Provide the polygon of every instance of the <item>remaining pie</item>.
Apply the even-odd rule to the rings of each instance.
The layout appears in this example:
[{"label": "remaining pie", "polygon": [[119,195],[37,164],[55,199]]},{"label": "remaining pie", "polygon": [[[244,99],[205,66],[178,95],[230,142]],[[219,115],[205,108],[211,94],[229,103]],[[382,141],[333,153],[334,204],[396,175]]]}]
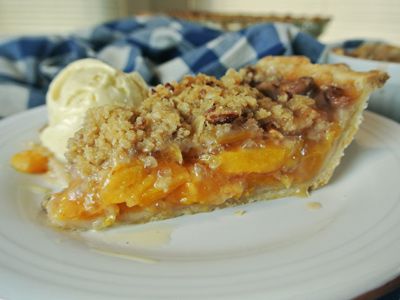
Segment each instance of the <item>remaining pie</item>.
[{"label": "remaining pie", "polygon": [[372,60],[379,61],[384,61],[389,62],[400,63],[400,48],[392,45],[380,42],[373,43],[365,43],[353,49],[348,49],[338,48],[334,49],[334,52],[341,55],[345,55],[357,58]]},{"label": "remaining pie", "polygon": [[70,141],[66,155],[71,176],[68,187],[50,197],[43,205],[52,224],[68,228],[102,228],[118,222],[138,223],[196,213],[258,200],[295,195],[307,195],[308,191],[326,184],[339,162],[345,148],[351,141],[358,128],[369,94],[384,84],[388,77],[385,73],[377,71],[362,73],[352,71],[344,65],[313,65],[304,57],[266,57],[255,65],[238,71],[230,70],[219,80],[207,75],[188,76],[179,83],[174,82],[156,86],[138,109],[114,106],[105,106],[92,109],[88,112],[83,126]]}]

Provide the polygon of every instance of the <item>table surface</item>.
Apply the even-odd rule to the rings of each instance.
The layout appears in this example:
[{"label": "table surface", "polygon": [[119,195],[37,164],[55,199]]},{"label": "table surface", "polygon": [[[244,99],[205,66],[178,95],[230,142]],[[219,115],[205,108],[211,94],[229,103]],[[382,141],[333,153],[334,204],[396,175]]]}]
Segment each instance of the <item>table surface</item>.
[{"label": "table surface", "polygon": [[354,299],[355,300],[371,300],[375,299],[382,300],[400,300],[400,276],[399,276],[384,285],[376,289],[370,291]]}]

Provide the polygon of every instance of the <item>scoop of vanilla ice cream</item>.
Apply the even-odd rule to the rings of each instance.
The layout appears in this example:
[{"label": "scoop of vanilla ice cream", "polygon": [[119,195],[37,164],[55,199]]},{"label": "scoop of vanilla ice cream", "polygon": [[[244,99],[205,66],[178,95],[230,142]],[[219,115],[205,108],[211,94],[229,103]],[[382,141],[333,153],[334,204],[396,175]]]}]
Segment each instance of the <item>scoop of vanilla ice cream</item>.
[{"label": "scoop of vanilla ice cream", "polygon": [[50,150],[60,161],[65,161],[64,153],[66,152],[67,148],[68,139],[72,137],[77,130],[81,128],[86,111],[90,108],[108,104],[127,106],[137,106],[148,96],[148,88],[142,77],[136,72],[128,74],[120,71],[100,61],[93,59],[82,59],[70,64],[57,75],[51,83],[46,97],[46,101],[48,112],[48,126],[41,132],[40,137],[42,144]]}]

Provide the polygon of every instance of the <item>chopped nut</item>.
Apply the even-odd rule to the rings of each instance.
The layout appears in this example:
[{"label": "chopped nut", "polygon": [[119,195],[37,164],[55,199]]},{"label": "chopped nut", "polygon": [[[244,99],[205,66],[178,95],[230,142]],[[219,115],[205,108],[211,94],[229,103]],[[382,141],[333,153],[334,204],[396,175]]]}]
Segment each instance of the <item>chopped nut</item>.
[{"label": "chopped nut", "polygon": [[338,87],[332,86],[328,86],[326,90],[325,91],[325,95],[331,105],[336,108],[341,107],[343,107],[350,103],[350,97],[346,96],[343,89]]},{"label": "chopped nut", "polygon": [[287,93],[291,96],[294,95],[306,95],[310,94],[315,87],[314,79],[311,77],[301,77],[296,80],[287,81],[283,83],[279,86],[279,90],[282,92]]},{"label": "chopped nut", "polygon": [[257,89],[264,95],[272,99],[276,100],[279,94],[279,87],[276,83],[272,82],[265,81],[256,85],[256,89]]},{"label": "chopped nut", "polygon": [[205,117],[208,122],[215,125],[217,124],[232,123],[235,119],[239,117],[239,113],[238,113],[234,111],[215,111],[215,110],[206,113]]},{"label": "chopped nut", "polygon": [[163,85],[172,92],[174,92],[175,88],[174,87],[171,83],[168,82]]}]

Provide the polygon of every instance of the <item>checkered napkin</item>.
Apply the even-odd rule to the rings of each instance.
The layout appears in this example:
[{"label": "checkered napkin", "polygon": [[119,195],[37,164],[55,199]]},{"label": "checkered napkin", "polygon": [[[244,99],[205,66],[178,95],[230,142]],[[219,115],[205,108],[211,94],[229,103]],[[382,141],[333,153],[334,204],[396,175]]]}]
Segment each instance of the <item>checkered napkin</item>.
[{"label": "checkered napkin", "polygon": [[182,78],[186,74],[194,74],[200,72],[217,76],[223,75],[228,68],[238,68],[250,64],[267,55],[289,55],[296,54],[308,56],[312,61],[317,61],[325,47],[310,36],[287,24],[260,24],[235,32],[225,32],[208,28],[197,24],[162,16],[130,18],[116,21],[73,33],[66,36],[49,36],[19,37],[0,41],[0,118],[45,103],[45,94],[51,80],[61,69],[74,60],[87,57],[97,58],[125,72],[138,71],[150,85]]}]

